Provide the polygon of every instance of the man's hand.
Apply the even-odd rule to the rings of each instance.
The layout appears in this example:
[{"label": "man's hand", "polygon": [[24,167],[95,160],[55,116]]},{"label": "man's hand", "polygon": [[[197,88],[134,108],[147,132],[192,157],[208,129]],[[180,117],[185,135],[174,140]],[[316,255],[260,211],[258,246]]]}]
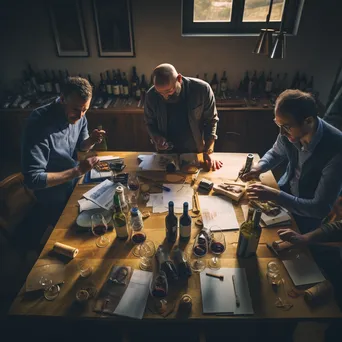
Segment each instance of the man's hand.
[{"label": "man's hand", "polygon": [[260,184],[253,184],[247,187],[247,195],[249,199],[249,200],[270,201],[276,201],[280,193],[280,190],[267,186]]},{"label": "man's hand", "polygon": [[284,241],[287,241],[295,245],[304,245],[308,243],[309,241],[308,236],[304,235],[301,234],[296,232],[291,229],[279,229],[277,232],[280,239]]},{"label": "man's hand", "polygon": [[256,165],[253,165],[250,171],[244,174],[243,173],[245,166],[242,167],[239,174],[241,175],[240,177],[242,181],[248,181],[254,179],[259,178],[260,174],[262,173],[258,164],[254,164]]},{"label": "man's hand", "polygon": [[219,169],[223,166],[223,164],[222,162],[211,158],[211,155],[207,154],[208,153],[203,153],[203,155],[205,166],[207,170],[208,171],[213,170],[211,171],[215,171]]},{"label": "man's hand", "polygon": [[96,156],[85,159],[79,162],[79,164],[76,168],[77,171],[79,175],[80,176],[91,170],[98,162],[99,160]]},{"label": "man's hand", "polygon": [[103,138],[106,133],[106,131],[97,129],[94,129],[91,134],[90,137],[92,143],[94,144],[98,144],[102,142]]},{"label": "man's hand", "polygon": [[167,150],[169,147],[165,138],[161,136],[156,136],[155,135],[154,140],[156,147],[156,149],[162,151]]}]

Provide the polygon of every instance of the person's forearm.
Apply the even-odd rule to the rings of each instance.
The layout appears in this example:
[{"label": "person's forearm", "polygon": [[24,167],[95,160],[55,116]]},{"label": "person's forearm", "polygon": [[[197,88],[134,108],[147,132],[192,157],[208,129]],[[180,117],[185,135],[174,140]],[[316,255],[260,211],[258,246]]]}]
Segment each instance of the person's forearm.
[{"label": "person's forearm", "polygon": [[206,141],[205,144],[204,148],[204,152],[206,152],[210,150],[212,151],[214,150],[215,140],[216,139],[210,139]]},{"label": "person's forearm", "polygon": [[47,173],[47,187],[51,187],[59,185],[68,182],[81,175],[77,167],[70,169],[60,172],[51,172]]},{"label": "person's forearm", "polygon": [[81,151],[85,151],[86,152],[93,148],[93,147],[95,144],[92,140],[90,136],[89,138],[81,142],[80,147]]},{"label": "person's forearm", "polygon": [[278,165],[285,159],[286,159],[286,153],[283,146],[279,136],[278,137],[272,148],[266,152],[264,156],[262,157],[258,163],[259,168],[264,172],[265,172],[272,169]]},{"label": "person's forearm", "polygon": [[314,230],[305,234],[302,235],[305,236],[305,237],[308,244],[318,242],[323,242],[327,240],[326,237],[326,235],[321,228],[318,228]]}]

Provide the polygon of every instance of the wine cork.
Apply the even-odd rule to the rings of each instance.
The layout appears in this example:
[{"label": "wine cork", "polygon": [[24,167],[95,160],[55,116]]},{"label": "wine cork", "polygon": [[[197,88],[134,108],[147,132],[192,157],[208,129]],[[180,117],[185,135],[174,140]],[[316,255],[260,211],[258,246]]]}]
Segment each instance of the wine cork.
[{"label": "wine cork", "polygon": [[183,311],[190,311],[192,307],[192,297],[190,295],[186,294],[184,294],[181,298],[180,300],[179,309]]},{"label": "wine cork", "polygon": [[333,288],[331,283],[327,280],[323,282],[319,283],[312,287],[308,289],[304,292],[304,298],[307,303],[313,305],[324,302],[325,301],[330,297],[333,291]]},{"label": "wine cork", "polygon": [[79,251],[78,249],[71,246],[66,245],[58,242],[56,242],[53,247],[53,251],[59,254],[66,256],[70,258],[75,258]]}]

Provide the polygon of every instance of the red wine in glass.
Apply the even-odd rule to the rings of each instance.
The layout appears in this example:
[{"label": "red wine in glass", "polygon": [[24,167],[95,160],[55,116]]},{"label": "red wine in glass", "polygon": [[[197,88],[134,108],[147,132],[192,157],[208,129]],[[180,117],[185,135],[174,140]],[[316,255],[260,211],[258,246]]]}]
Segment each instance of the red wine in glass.
[{"label": "red wine in glass", "polygon": [[156,298],[165,298],[167,296],[167,292],[165,288],[164,287],[156,286],[155,287],[152,291],[152,296]]},{"label": "red wine in glass", "polygon": [[207,251],[207,249],[205,245],[199,244],[194,247],[194,254],[199,257],[201,257],[205,255],[206,255]]},{"label": "red wine in glass", "polygon": [[139,189],[139,185],[135,183],[129,183],[128,186],[129,190],[133,191],[137,191]]},{"label": "red wine in glass", "polygon": [[211,251],[215,254],[222,254],[224,252],[225,248],[225,246],[220,242],[212,242],[211,245]]},{"label": "red wine in glass", "polygon": [[107,230],[107,227],[105,225],[101,224],[98,225],[93,227],[93,229],[94,235],[99,236],[101,236],[105,234]]},{"label": "red wine in glass", "polygon": [[138,244],[142,244],[146,239],[146,235],[144,233],[140,233],[138,232],[133,235],[131,239],[133,243]]}]

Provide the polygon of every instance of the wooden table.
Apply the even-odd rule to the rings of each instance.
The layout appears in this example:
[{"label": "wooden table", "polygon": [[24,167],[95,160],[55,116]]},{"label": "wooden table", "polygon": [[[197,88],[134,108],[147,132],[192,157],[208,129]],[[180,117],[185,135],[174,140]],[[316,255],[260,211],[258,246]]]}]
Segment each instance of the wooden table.
[{"label": "wooden table", "polygon": [[[86,191],[94,185],[78,184],[70,198],[59,220],[34,267],[51,261],[51,250],[56,241],[77,247],[80,251],[76,258],[66,263],[65,283],[61,287],[61,292],[57,299],[51,302],[44,300],[41,295],[35,297],[25,294],[25,285],[21,290],[11,306],[9,314],[13,316],[39,316],[81,318],[86,318],[124,322],[125,318],[113,317],[102,317],[93,311],[94,300],[89,300],[81,309],[75,302],[75,295],[78,289],[90,282],[100,289],[106,278],[111,266],[115,264],[130,266],[138,269],[139,261],[131,252],[132,246],[130,241],[123,242],[117,239],[115,232],[106,233],[112,242],[108,248],[97,248],[95,244],[96,238],[87,233],[80,234],[76,232],[75,220],[78,214],[78,201]],[[302,297],[295,299],[288,298],[293,305],[292,309],[285,311],[275,307],[275,295],[265,276],[267,263],[275,258],[264,244],[278,239],[276,232],[278,228],[265,228],[263,230],[256,258],[242,259],[236,259],[236,248],[238,237],[238,231],[225,232],[227,247],[221,258],[222,267],[245,267],[246,271],[255,314],[251,316],[241,317],[227,316],[203,315],[200,290],[199,274],[194,274],[187,283],[172,285],[169,298],[177,301],[185,292],[193,297],[193,310],[187,321],[196,322],[206,322],[253,319],[287,319],[306,320],[342,318],[342,314],[333,299],[328,303],[313,309],[307,305]],[[246,154],[239,154],[221,153],[214,156],[224,162],[224,167],[219,171],[200,175],[215,179],[220,177],[235,179],[246,158]],[[148,239],[153,240],[157,246],[162,243],[165,237],[165,226],[164,222],[165,214],[153,214],[150,218],[146,219],[144,223]],[[125,158],[126,172],[131,172],[136,170],[138,164],[137,159],[138,153],[132,152],[105,152],[98,155],[117,155]],[[88,258],[94,268],[93,274],[87,279],[80,278],[76,263],[82,258]],[[271,171],[262,175],[261,179],[264,184],[276,187],[277,185]],[[164,320],[161,316],[153,314],[147,310],[142,322],[158,320]],[[239,205],[235,205],[237,217],[240,224],[244,221],[240,205],[247,202],[242,198]],[[287,291],[294,286],[283,266],[281,272],[285,280]],[[191,238],[188,244],[191,244],[199,229],[193,223]],[[165,319],[169,321],[177,321],[177,312],[175,311]],[[294,222],[291,229],[297,229]],[[212,255],[204,257],[208,260]]]}]

